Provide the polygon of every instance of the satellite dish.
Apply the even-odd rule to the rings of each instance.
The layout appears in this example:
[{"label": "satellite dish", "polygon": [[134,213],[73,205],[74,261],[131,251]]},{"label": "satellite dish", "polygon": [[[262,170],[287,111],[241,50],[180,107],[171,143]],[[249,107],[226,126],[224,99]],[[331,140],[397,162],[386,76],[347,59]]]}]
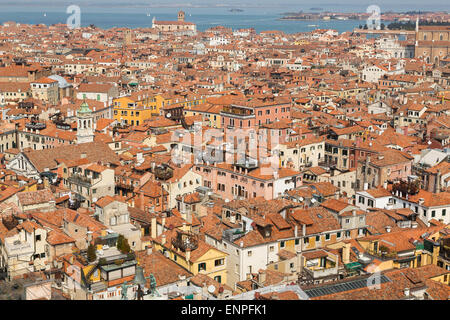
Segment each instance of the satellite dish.
[{"label": "satellite dish", "polygon": [[215,286],[213,285],[208,286],[208,289],[207,289],[209,293],[213,294],[215,291]]},{"label": "satellite dish", "polygon": [[171,116],[171,113],[167,113],[166,116],[168,118],[172,117]]}]

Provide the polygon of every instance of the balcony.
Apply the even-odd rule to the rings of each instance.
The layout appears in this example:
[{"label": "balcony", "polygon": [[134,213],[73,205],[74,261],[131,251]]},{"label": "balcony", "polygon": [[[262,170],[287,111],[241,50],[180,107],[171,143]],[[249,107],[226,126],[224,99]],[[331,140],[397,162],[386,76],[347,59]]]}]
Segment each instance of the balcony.
[{"label": "balcony", "polygon": [[439,256],[445,259],[450,260],[450,246],[446,245],[443,245],[440,247]]},{"label": "balcony", "polygon": [[134,186],[130,184],[127,184],[123,182],[116,182],[116,187],[121,189],[128,190],[134,190]]},{"label": "balcony", "polygon": [[223,238],[224,238],[230,242],[234,242],[235,241],[246,234],[246,233],[239,228],[234,228],[236,229],[228,229],[223,231]]},{"label": "balcony", "polygon": [[25,124],[25,126],[27,129],[38,130],[42,130],[46,128],[46,124],[45,123],[37,122],[29,122]]},{"label": "balcony", "polygon": [[334,267],[330,267],[326,268],[322,267],[305,267],[304,270],[314,279],[325,278],[323,277],[337,276],[338,274],[338,268],[335,264]]},{"label": "balcony", "polygon": [[86,187],[90,187],[92,184],[92,179],[88,177],[78,174],[72,174],[67,180],[72,183],[79,185],[85,186]]},{"label": "balcony", "polygon": [[322,161],[318,162],[318,166],[328,167],[332,167],[337,166],[337,161],[333,161],[327,160],[326,161]]},{"label": "balcony", "polygon": [[248,108],[235,106],[227,106],[222,109],[221,114],[236,116],[240,118],[244,118],[246,119],[255,117],[255,115],[253,112],[253,110]]},{"label": "balcony", "polygon": [[177,235],[176,238],[172,238],[171,242],[174,247],[181,250],[181,251],[186,252],[187,249],[194,250],[198,248],[198,240],[197,235],[193,234],[194,233],[187,232],[177,231]]}]

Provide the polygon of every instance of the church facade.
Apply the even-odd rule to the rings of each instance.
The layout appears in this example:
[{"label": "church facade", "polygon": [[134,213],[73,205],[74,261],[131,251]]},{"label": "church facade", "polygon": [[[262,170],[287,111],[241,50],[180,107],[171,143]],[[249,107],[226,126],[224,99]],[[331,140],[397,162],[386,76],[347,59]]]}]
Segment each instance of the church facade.
[{"label": "church facade", "polygon": [[196,34],[197,31],[195,23],[185,21],[185,13],[182,11],[178,11],[178,21],[157,21],[156,18],[153,18],[152,23],[152,28],[156,29],[162,32],[171,32],[181,34]]},{"label": "church facade", "polygon": [[422,58],[428,63],[432,63],[439,66],[440,61],[445,58],[449,56],[450,50],[450,26],[419,26],[416,21],[416,32],[415,55],[416,58]]}]

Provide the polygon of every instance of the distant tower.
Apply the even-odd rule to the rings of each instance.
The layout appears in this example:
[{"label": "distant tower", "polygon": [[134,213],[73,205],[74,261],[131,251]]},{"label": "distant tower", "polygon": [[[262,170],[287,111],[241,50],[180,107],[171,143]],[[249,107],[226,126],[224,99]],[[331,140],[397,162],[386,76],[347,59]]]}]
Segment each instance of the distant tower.
[{"label": "distant tower", "polygon": [[83,102],[80,107],[77,111],[77,144],[90,142],[94,142],[94,128],[93,115],[87,103]]},{"label": "distant tower", "polygon": [[419,16],[416,17],[415,34],[415,50],[417,51],[418,42],[419,38]]},{"label": "distant tower", "polygon": [[153,17],[152,20],[152,28],[155,28],[156,17]]},{"label": "distant tower", "polygon": [[178,21],[183,22],[185,21],[185,12],[181,10],[178,12]]},{"label": "distant tower", "polygon": [[130,29],[127,29],[125,32],[125,45],[129,46],[130,44],[131,46],[132,40],[132,34]]}]

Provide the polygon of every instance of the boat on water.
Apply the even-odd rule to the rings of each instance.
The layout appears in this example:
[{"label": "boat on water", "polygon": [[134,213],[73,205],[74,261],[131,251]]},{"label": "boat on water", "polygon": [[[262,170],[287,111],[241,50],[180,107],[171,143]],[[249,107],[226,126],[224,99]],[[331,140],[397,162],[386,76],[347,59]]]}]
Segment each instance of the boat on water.
[{"label": "boat on water", "polygon": [[311,25],[308,25],[308,27],[318,27],[318,25],[313,24],[309,24]]}]

